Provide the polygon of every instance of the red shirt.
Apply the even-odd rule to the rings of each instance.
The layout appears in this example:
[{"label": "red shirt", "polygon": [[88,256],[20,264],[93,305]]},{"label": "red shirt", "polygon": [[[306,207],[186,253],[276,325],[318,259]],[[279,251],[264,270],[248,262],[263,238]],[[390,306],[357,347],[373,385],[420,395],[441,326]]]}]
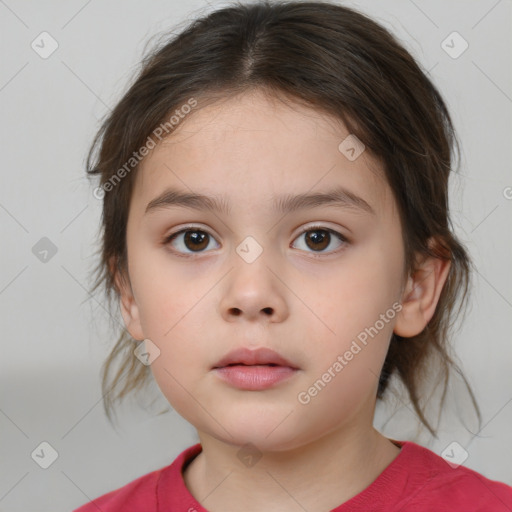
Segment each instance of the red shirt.
[{"label": "red shirt", "polygon": [[[454,469],[439,455],[415,443],[407,441],[393,441],[402,447],[400,453],[366,489],[331,511],[336,512],[469,512],[512,512],[512,487],[500,482],[490,480],[462,465]],[[199,504],[186,487],[183,477],[183,468],[203,449],[199,443],[183,451],[170,465],[147,474],[78,508],[75,512],[209,512]]]}]

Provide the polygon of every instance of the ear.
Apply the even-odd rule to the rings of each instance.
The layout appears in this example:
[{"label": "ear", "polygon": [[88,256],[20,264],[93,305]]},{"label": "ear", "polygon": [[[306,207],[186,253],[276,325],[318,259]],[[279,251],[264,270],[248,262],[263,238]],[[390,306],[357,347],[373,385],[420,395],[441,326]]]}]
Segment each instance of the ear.
[{"label": "ear", "polygon": [[111,270],[114,274],[114,279],[116,287],[120,297],[120,309],[126,328],[131,336],[136,340],[144,340],[145,338],[140,321],[139,312],[128,277],[121,274],[121,271],[117,268],[115,264],[111,263]]},{"label": "ear", "polygon": [[409,277],[402,295],[402,309],[398,314],[394,329],[394,333],[402,337],[412,337],[421,333],[433,316],[442,290],[448,276],[451,263],[450,260],[444,260],[439,258],[427,257],[423,257],[417,263],[417,270]]}]

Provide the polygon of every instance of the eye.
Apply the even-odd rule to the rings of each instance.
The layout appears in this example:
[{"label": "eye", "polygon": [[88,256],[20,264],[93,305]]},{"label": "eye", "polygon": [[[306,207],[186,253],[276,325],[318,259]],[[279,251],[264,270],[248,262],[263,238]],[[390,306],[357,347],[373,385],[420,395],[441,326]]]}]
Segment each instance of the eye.
[{"label": "eye", "polygon": [[[325,252],[332,253],[347,243],[349,242],[345,237],[336,231],[322,226],[309,226],[300,233],[296,240],[300,239],[303,235],[307,235],[304,238],[306,247],[311,249],[315,252]],[[327,251],[323,250],[330,245],[336,238],[338,241],[338,246],[333,249],[335,250]]]},{"label": "eye", "polygon": [[[207,232],[198,228],[192,228],[188,227],[177,232],[171,234],[164,239],[164,245],[173,245],[173,251],[186,254],[201,253],[210,245],[210,242],[215,239]],[[190,252],[183,250],[188,248]]]},{"label": "eye", "polygon": [[[164,245],[170,245],[174,248],[172,250],[180,255],[187,255],[204,252],[211,244],[215,240],[211,234],[204,230],[198,228],[188,227],[169,235],[163,240]],[[305,235],[304,239],[306,247],[317,253],[330,253],[334,252],[348,242],[346,238],[338,232],[332,229],[321,226],[309,226],[300,233],[296,240]],[[337,240],[338,244],[333,250],[329,251],[324,250]],[[305,250],[303,246],[298,249]]]}]

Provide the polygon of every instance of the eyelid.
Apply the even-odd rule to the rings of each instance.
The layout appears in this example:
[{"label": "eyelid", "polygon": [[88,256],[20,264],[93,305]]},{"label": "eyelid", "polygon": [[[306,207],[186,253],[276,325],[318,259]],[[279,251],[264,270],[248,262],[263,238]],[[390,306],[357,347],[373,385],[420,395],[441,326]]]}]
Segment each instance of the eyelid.
[{"label": "eyelid", "polygon": [[[345,241],[350,241],[347,236],[324,224],[318,223],[315,224],[307,225],[301,228],[301,229],[294,238],[294,240],[299,236],[304,233],[308,231],[316,229],[321,230],[325,230],[338,235],[342,237]],[[196,229],[196,230],[204,232],[215,238],[215,236],[207,229],[195,224],[189,224],[191,225],[186,225],[173,232],[169,234],[164,236],[164,243],[168,241],[173,237],[183,232],[184,231]]]},{"label": "eyelid", "polygon": [[326,223],[318,222],[317,223],[309,224],[303,227],[301,227],[299,233],[295,236],[299,236],[305,232],[315,230],[322,230],[330,232],[339,235],[343,238],[348,241],[348,237],[346,236],[335,228],[329,227]]},{"label": "eyelid", "polygon": [[189,231],[200,231],[205,233],[216,240],[218,244],[216,235],[212,234],[210,230],[203,227],[199,225],[194,224],[186,225],[179,228],[164,236],[162,244],[166,245],[173,239],[184,232]]}]

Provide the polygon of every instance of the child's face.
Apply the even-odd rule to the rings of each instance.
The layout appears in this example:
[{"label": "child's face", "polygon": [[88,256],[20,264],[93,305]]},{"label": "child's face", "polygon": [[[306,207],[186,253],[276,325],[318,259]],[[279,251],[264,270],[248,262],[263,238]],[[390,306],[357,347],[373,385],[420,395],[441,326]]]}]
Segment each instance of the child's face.
[{"label": "child's face", "polygon": [[[133,298],[127,290],[123,295],[123,316],[134,339],[150,339],[162,353],[150,366],[158,385],[174,409],[203,433],[236,445],[251,442],[264,451],[296,448],[342,428],[349,435],[360,435],[372,426],[378,380],[396,319],[392,305],[401,299],[404,248],[399,217],[392,194],[376,162],[365,152],[352,162],[337,147],[349,134],[343,126],[314,111],[297,106],[292,109],[254,93],[196,111],[169,139],[155,148],[139,169],[130,209],[127,232],[128,262]],[[290,377],[265,390],[242,390],[220,379],[213,367],[226,354],[238,347],[269,347],[299,368]],[[283,213],[273,208],[274,198],[325,192],[341,187],[364,199],[374,211],[331,203]],[[230,214],[174,205],[145,211],[148,204],[170,187],[184,193],[223,197]],[[164,246],[165,237],[187,227],[191,232],[179,236]],[[349,240],[342,241],[320,230],[332,229]],[[208,232],[204,241],[194,230]],[[259,246],[263,252],[251,262]],[[366,328],[366,344],[360,341]],[[240,243],[250,236],[249,246]],[[307,391],[319,381],[316,391]],[[300,234],[306,226],[312,231]]]}]

